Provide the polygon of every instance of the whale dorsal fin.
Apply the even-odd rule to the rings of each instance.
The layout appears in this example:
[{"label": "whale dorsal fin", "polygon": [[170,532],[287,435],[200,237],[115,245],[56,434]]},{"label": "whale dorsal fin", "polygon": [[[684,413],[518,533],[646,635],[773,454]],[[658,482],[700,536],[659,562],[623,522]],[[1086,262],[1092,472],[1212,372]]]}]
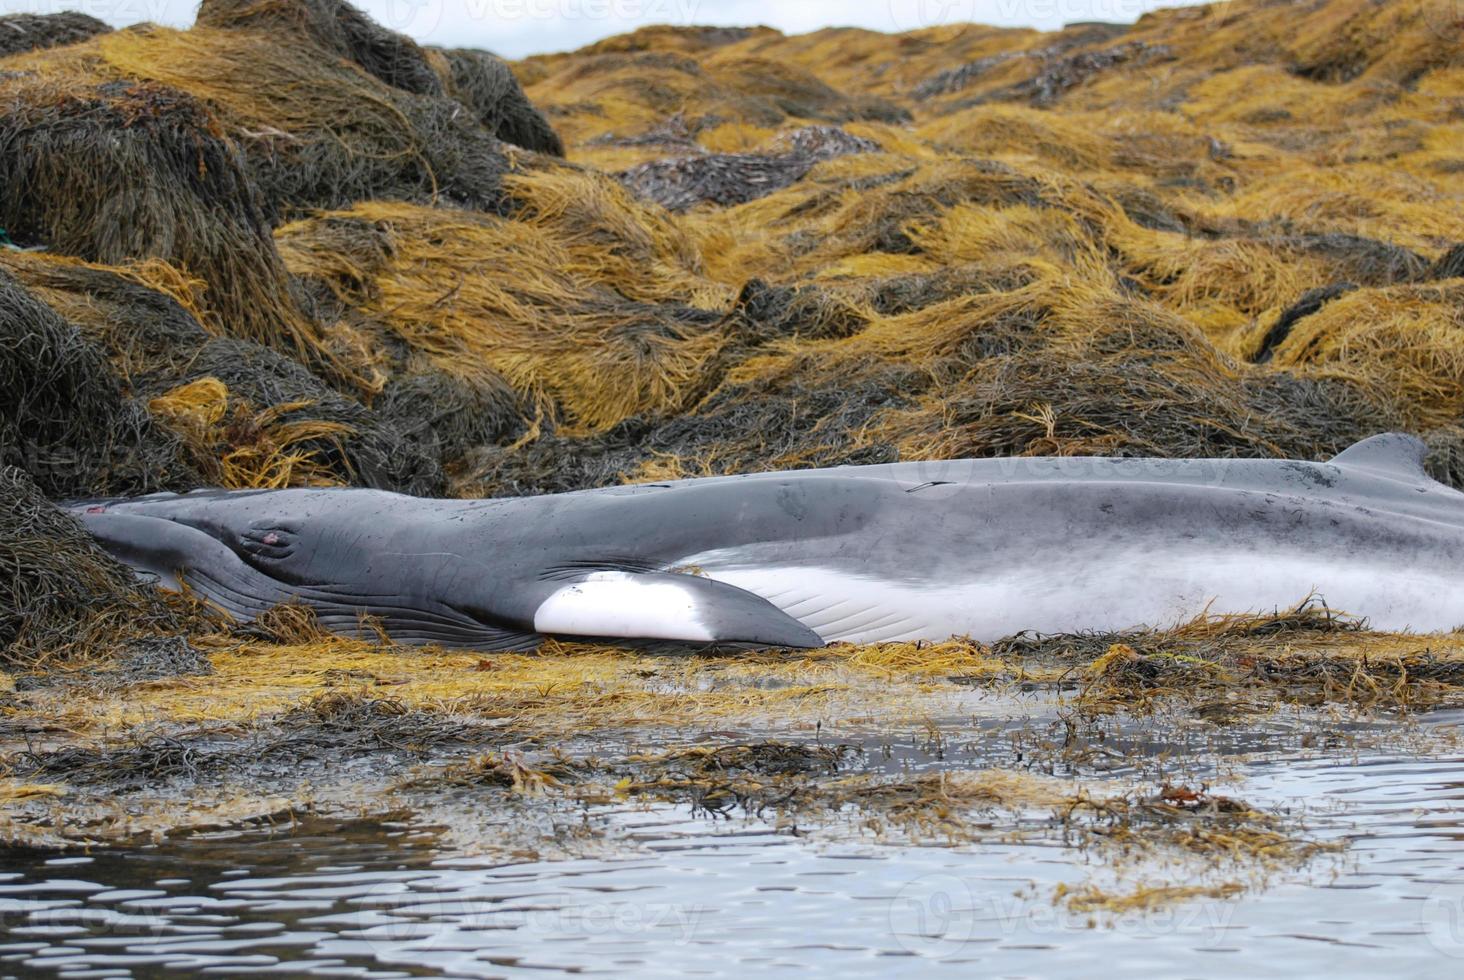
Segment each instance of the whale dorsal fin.
[{"label": "whale dorsal fin", "polygon": [[1375,435],[1354,444],[1330,460],[1333,465],[1348,468],[1366,470],[1395,480],[1413,482],[1430,482],[1424,464],[1427,447],[1423,441],[1411,435],[1393,432]]}]

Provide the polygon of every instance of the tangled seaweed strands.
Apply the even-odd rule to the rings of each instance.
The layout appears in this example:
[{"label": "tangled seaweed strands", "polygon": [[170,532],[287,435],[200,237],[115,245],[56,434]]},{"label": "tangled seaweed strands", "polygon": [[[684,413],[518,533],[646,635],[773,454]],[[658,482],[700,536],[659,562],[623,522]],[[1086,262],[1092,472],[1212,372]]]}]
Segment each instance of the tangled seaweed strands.
[{"label": "tangled seaweed strands", "polygon": [[441,95],[422,95],[389,86],[353,64],[330,56],[302,36],[286,38],[251,32],[202,27],[184,32],[157,29],[123,32],[100,39],[96,47],[105,69],[189,93],[216,109],[221,127],[241,148],[251,175],[274,211],[284,213],[341,206],[374,198],[450,204],[492,212],[504,203],[499,183],[507,165],[501,144],[459,102]]},{"label": "tangled seaweed strands", "polygon": [[158,637],[142,637],[128,641],[116,657],[117,667],[96,672],[89,680],[107,687],[121,687],[181,677],[207,676],[214,673],[212,664],[204,653],[192,645],[185,636],[162,636]]},{"label": "tangled seaweed strands", "polygon": [[397,428],[409,439],[434,446],[446,469],[478,446],[511,444],[526,433],[531,413],[523,397],[496,373],[483,372],[471,381],[446,371],[436,370],[408,374],[393,379],[373,404],[375,414]]},{"label": "tangled seaweed strands", "polygon": [[790,186],[803,178],[820,162],[855,153],[878,152],[879,146],[875,141],[851,135],[834,127],[807,127],[783,136],[777,145],[787,147],[783,153],[721,154],[675,157],[642,164],[618,175],[617,179],[636,194],[676,212],[704,203],[726,206],[742,204]]},{"label": "tangled seaweed strands", "polygon": [[596,760],[571,758],[558,751],[551,752],[546,758],[529,760],[516,753],[507,751],[502,754],[489,753],[474,757],[464,762],[434,767],[406,778],[397,785],[399,790],[439,792],[445,790],[495,788],[526,795],[539,795],[551,790],[565,791],[571,784],[581,783],[605,771],[605,767]]},{"label": "tangled seaweed strands", "polygon": [[979,82],[991,83],[989,77],[994,69],[1012,62],[1028,62],[1020,68],[1028,68],[1033,64],[1050,64],[1065,58],[1077,49],[1087,46],[1102,46],[1119,39],[1127,32],[1124,25],[1095,23],[1069,26],[1041,38],[1041,46],[1020,47],[1026,39],[1014,36],[1011,40],[1017,45],[1014,49],[1004,50],[942,70],[923,79],[910,87],[910,96],[923,101],[959,92]]},{"label": "tangled seaweed strands", "polygon": [[[38,669],[23,669],[13,676],[16,691],[50,691],[58,688],[81,697],[104,697],[156,682],[167,684],[182,679],[208,676],[214,673],[212,663],[204,652],[196,647],[183,635],[139,635],[121,637],[109,636],[104,658],[82,657],[40,665]],[[199,617],[191,626],[198,629],[210,616],[208,609],[191,610]]]},{"label": "tangled seaweed strands", "polygon": [[1041,59],[1041,66],[1032,77],[982,96],[973,101],[957,102],[957,108],[990,100],[1021,100],[1038,107],[1052,106],[1065,93],[1081,85],[1094,76],[1120,65],[1143,68],[1176,59],[1173,50],[1164,45],[1154,45],[1141,41],[1128,41],[1108,48],[1077,53],[1063,57]]},{"label": "tangled seaweed strands", "polygon": [[62,780],[75,785],[105,786],[119,791],[153,788],[179,782],[196,780],[213,760],[207,748],[210,739],[196,733],[182,736],[162,735],[146,736],[136,733],[124,743],[103,748],[68,748],[16,753],[0,761],[7,774],[28,779],[45,778]]},{"label": "tangled seaweed strands", "polygon": [[326,692],[282,714],[245,726],[218,724],[161,733],[135,728],[124,740],[87,747],[70,747],[51,750],[27,749],[0,760],[6,774],[28,779],[61,779],[71,783],[121,790],[158,788],[196,781],[218,772],[273,769],[307,762],[338,765],[349,757],[395,755],[403,765],[444,749],[495,745],[502,741],[502,731],[406,707],[400,701],[352,692]]},{"label": "tangled seaweed strands", "polygon": [[705,56],[704,62],[713,81],[746,98],[770,104],[785,117],[835,123],[865,121],[904,124],[912,119],[907,109],[877,96],[836,90],[808,69],[788,61],[752,56],[725,48]]},{"label": "tangled seaweed strands", "polygon": [[[297,456],[302,454],[329,484],[362,486],[427,496],[440,494],[444,486],[440,459],[434,447],[326,385],[299,364],[272,351],[244,341],[218,339],[205,344],[179,373],[152,383],[148,391],[154,411],[191,437],[190,444],[201,468],[213,469],[216,482],[241,484],[207,464],[211,457],[227,468],[228,457],[251,445],[264,449],[263,466],[234,455],[245,471],[261,475],[270,471],[270,446]],[[290,486],[289,480],[243,478],[243,485]],[[224,389],[195,386],[208,378]]]},{"label": "tangled seaweed strands", "polygon": [[1383,289],[1358,289],[1336,297],[1312,314],[1298,319],[1273,351],[1272,364],[1319,376],[1355,374],[1390,394],[1396,403],[1400,426],[1423,433],[1455,426],[1464,414],[1464,391],[1457,380],[1464,374],[1464,351],[1450,341],[1464,325],[1464,280],[1453,279],[1440,282],[1393,286]]},{"label": "tangled seaweed strands", "polygon": [[470,108],[484,128],[501,140],[524,148],[558,157],[565,155],[563,142],[544,116],[529,100],[505,62],[486,52],[474,49],[450,49],[428,48],[427,55],[442,78],[448,95]]},{"label": "tangled seaweed strands", "polygon": [[690,154],[705,153],[704,148],[696,142],[692,128],[682,113],[677,112],[663,122],[637,134],[626,135],[607,133],[586,141],[586,146],[645,147],[664,147]]},{"label": "tangled seaweed strands", "polygon": [[481,746],[502,741],[502,729],[482,726],[427,711],[410,708],[399,700],[362,693],[341,691],[323,693],[276,718],[273,732],[265,732],[257,753],[264,758],[282,754],[291,758],[331,758],[343,753],[367,753],[384,750],[419,756],[445,746]]},{"label": "tangled seaweed strands", "polygon": [[193,97],[158,85],[121,82],[54,81],[48,76],[23,73],[0,81],[0,181],[8,191],[0,201],[0,223],[14,235],[90,261],[112,264],[154,256],[187,268],[209,282],[208,302],[217,330],[257,340],[307,360],[319,358],[317,332],[295,303],[270,235],[266,206],[250,179],[236,147],[221,134],[217,119]]},{"label": "tangled seaweed strands", "polygon": [[737,473],[765,469],[886,463],[898,459],[897,446],[865,435],[870,422],[885,411],[910,406],[909,396],[929,382],[915,366],[871,362],[858,366],[831,364],[811,354],[787,364],[787,372],[727,381],[695,409],[663,421],[636,417],[598,435],[552,434],[515,448],[484,447],[468,455],[462,490],[494,497],[561,492],[587,487]]},{"label": "tangled seaweed strands", "polygon": [[[327,386],[293,359],[248,342],[211,338],[177,298],[138,280],[161,280],[186,294],[188,285],[169,267],[139,266],[116,270],[53,257],[16,254],[0,257],[0,300],[14,329],[26,329],[7,350],[13,361],[4,416],[17,433],[6,451],[40,477],[51,494],[76,496],[188,488],[203,483],[233,487],[355,484],[426,495],[442,492],[441,451],[410,412],[416,401],[391,400],[399,420],[374,412]],[[106,360],[35,298],[78,317],[87,336],[108,355]],[[127,372],[127,384],[146,399],[151,414],[122,396],[105,360]],[[455,414],[441,421],[444,430],[465,429],[458,442],[472,441],[484,427]],[[77,417],[78,427],[59,431],[46,419]],[[507,410],[495,403],[482,412],[499,423]],[[4,278],[8,269],[34,293]],[[215,386],[196,387],[209,378]]]},{"label": "tangled seaweed strands", "polygon": [[124,396],[119,380],[99,350],[0,267],[0,418],[5,424],[0,430],[0,462],[24,466],[46,494],[53,496],[139,492],[195,486],[199,478],[184,462],[177,439],[154,423],[142,406]]},{"label": "tangled seaweed strands", "polygon": [[957,458],[1014,455],[1182,456],[1192,458],[1264,456],[1326,459],[1381,424],[1377,401],[1347,381],[1276,377],[1236,377],[1228,365],[1216,363],[1186,330],[1140,338],[1121,330],[1078,340],[1080,349],[1034,347],[979,363],[970,373],[935,389],[920,408],[887,417],[878,433],[920,458]]},{"label": "tangled seaweed strands", "polygon": [[326,52],[360,65],[365,71],[387,85],[421,95],[443,95],[442,80],[430,64],[426,52],[410,38],[381,27],[349,3],[338,0],[202,0],[194,22],[198,26],[249,31],[257,33],[305,37]]},{"label": "tangled seaweed strands", "polygon": [[809,746],[767,741],[759,743],[707,746],[681,749],[659,754],[631,756],[626,762],[637,775],[617,785],[617,793],[688,803],[694,812],[728,819],[738,810],[753,816],[791,809],[812,780],[837,774],[859,754],[852,745]]},{"label": "tangled seaweed strands", "polygon": [[[362,311],[383,329],[381,348],[396,344],[435,369],[463,379],[489,398],[503,379],[524,399],[589,430],[606,428],[641,410],[671,410],[693,397],[725,340],[716,329],[723,314],[689,305],[632,300],[601,279],[631,257],[621,257],[608,269],[579,271],[577,264],[587,242],[561,239],[530,221],[375,202],[281,228],[280,242],[291,268]],[[692,277],[674,266],[675,256],[660,255],[640,288],[654,294],[660,280],[685,281]],[[483,267],[514,270],[500,278],[482,275]]]},{"label": "tangled seaweed strands", "polygon": [[49,503],[23,470],[0,466],[0,575],[8,585],[0,601],[0,663],[8,669],[38,669],[70,662],[102,661],[131,639],[178,633],[191,623],[189,611],[136,581],[131,571],[103,551],[76,520]]},{"label": "tangled seaweed strands", "polygon": [[1000,289],[939,302],[905,315],[876,320],[853,335],[745,361],[694,409],[664,421],[634,420],[596,437],[552,437],[509,453],[488,448],[474,455],[471,478],[489,493],[537,492],[635,480],[741,472],[754,469],[1014,455],[1284,456],[1325,459],[1379,425],[1384,411],[1372,389],[1340,379],[1295,378],[1280,373],[1252,376],[1220,355],[1189,325],[1145,303],[1096,291],[1083,306],[1049,279],[1036,279],[1014,290]]},{"label": "tangled seaweed strands", "polygon": [[[843,124],[855,120],[899,124],[909,121],[909,110],[882,97],[831,86],[807,67],[737,49],[736,41],[711,46],[697,41],[687,31],[659,32],[649,30],[591,46],[571,56],[548,56],[518,65],[530,96],[563,124],[570,124],[569,140],[577,142],[605,135],[605,128],[624,135],[658,125],[665,117],[679,112],[701,128],[714,129],[722,125],[774,127],[793,119]],[[754,44],[763,33],[754,31],[742,39]],[[592,107],[594,119],[584,119],[584,109]]]},{"label": "tangled seaweed strands", "polygon": [[228,489],[274,489],[305,486],[329,487],[344,485],[344,477],[337,475],[321,457],[322,446],[332,448],[338,465],[344,462],[342,444],[356,432],[342,423],[286,417],[313,407],[309,402],[283,403],[258,412],[246,401],[230,400],[228,388],[215,378],[207,377],[174,389],[148,402],[150,411],[176,430],[193,452],[210,485]]},{"label": "tangled seaweed strands", "polygon": [[673,211],[681,211],[703,202],[721,206],[736,205],[765,196],[802,179],[816,163],[812,158],[794,154],[774,155],[750,154],[714,154],[716,155],[676,157],[642,164],[619,175],[619,179],[632,191]]},{"label": "tangled seaweed strands", "polygon": [[1250,360],[1256,363],[1266,363],[1271,360],[1277,347],[1287,339],[1297,322],[1317,312],[1330,301],[1359,287],[1352,282],[1342,282],[1310,290],[1302,294],[1295,303],[1283,310],[1276,319],[1267,329]]},{"label": "tangled seaweed strands", "polygon": [[54,14],[35,14],[21,13],[0,15],[0,58],[19,53],[75,43],[111,31],[110,27],[100,20],[82,13],[68,11]]},{"label": "tangled seaweed strands", "polygon": [[78,328],[84,337],[103,352],[128,390],[146,386],[149,377],[175,376],[211,337],[199,322],[206,317],[201,308],[202,281],[191,278],[161,260],[150,260],[121,267],[107,267],[49,253],[0,252],[0,270],[6,270],[35,296]]},{"label": "tangled seaweed strands", "polygon": [[[230,773],[299,774],[297,763],[336,765],[342,757],[381,760],[389,769],[442,758],[416,750],[429,742],[451,757],[455,749],[539,739],[559,743],[570,733],[591,739],[596,731],[622,746],[626,732],[650,727],[705,724],[710,717],[738,727],[796,710],[827,717],[838,701],[819,701],[817,692],[850,682],[849,670],[866,672],[883,692],[856,710],[861,718],[874,706],[925,712],[915,691],[937,681],[995,684],[1055,682],[1072,667],[1094,689],[1130,659],[1123,651],[1094,667],[1102,637],[1042,638],[1052,652],[994,658],[970,643],[833,648],[793,661],[775,656],[650,664],[643,658],[602,648],[556,648],[551,656],[497,655],[488,661],[470,656],[421,656],[327,636],[293,647],[216,648],[219,696],[187,695],[189,718],[243,726],[246,737],[215,757]],[[637,762],[484,756],[405,776],[421,792],[484,786],[593,802],[612,800],[646,782],[645,798],[684,802],[703,798],[718,813],[746,804],[813,824],[832,814],[858,812],[861,826],[957,840],[987,839],[987,812],[1051,807],[1074,832],[1075,842],[1168,848],[1244,859],[1259,848],[1279,861],[1296,852],[1285,829],[1241,813],[1241,825],[1221,827],[1208,816],[1230,819],[1236,812],[1148,793],[1102,796],[1000,770],[895,778],[837,770],[824,776],[819,746],[761,749],[754,745],[673,747],[669,770],[650,755]],[[1384,649],[1407,650],[1418,638],[1376,637],[1316,608],[1265,617],[1199,621],[1175,631],[1125,635],[1136,651],[1154,649],[1160,670],[1136,676],[1179,679],[1172,687],[1141,687],[1131,680],[1109,709],[1089,698],[1083,710],[1147,712],[1150,697],[1199,710],[1223,690],[1264,698],[1272,690],[1290,699],[1303,691],[1301,681],[1269,688],[1262,672],[1242,676],[1247,657],[1270,663],[1288,658],[1370,666]],[[172,715],[182,688],[132,690],[134,722],[149,726]],[[1360,686],[1313,688],[1337,703],[1392,707]],[[421,714],[465,730],[462,742],[420,733]],[[292,643],[307,638],[298,621],[270,627]],[[1231,677],[1184,658],[1229,664]],[[665,770],[691,775],[653,787]],[[1458,650],[1440,651],[1440,661],[1460,662]],[[1151,815],[1162,818],[1163,833],[1147,830]],[[1201,820],[1178,820],[1193,803]],[[263,759],[260,748],[279,743],[277,755]],[[293,730],[282,733],[275,721],[289,716]],[[391,685],[390,697],[361,689]],[[59,720],[96,730],[63,712]],[[1412,691],[1440,682],[1409,680]],[[213,748],[196,741],[201,759]],[[1168,656],[1170,642],[1187,652]]]},{"label": "tangled seaweed strands", "polygon": [[1073,702],[1083,713],[1140,713],[1166,702],[1193,702],[1201,712],[1225,717],[1228,701],[1277,700],[1315,706],[1340,703],[1367,710],[1378,709],[1402,713],[1456,702],[1464,679],[1464,664],[1447,641],[1439,648],[1422,640],[1370,638],[1363,623],[1313,598],[1268,616],[1203,617],[1170,630],[1045,636],[1023,633],[993,645],[989,654],[1004,661],[1065,668],[1054,682],[1065,689],[1075,678],[1078,690]]},{"label": "tangled seaweed strands", "polygon": [[[1086,849],[1119,848],[1199,857],[1212,862],[1271,862],[1284,867],[1297,867],[1334,848],[1302,837],[1276,814],[1260,812],[1239,800],[1179,785],[1104,794],[1061,780],[1005,769],[932,773],[897,779],[842,771],[854,756],[843,747],[814,747],[769,743],[752,752],[745,746],[681,750],[626,760],[646,777],[622,779],[615,792],[687,804],[710,816],[729,817],[738,812],[765,818],[771,813],[816,825],[851,810],[861,815],[861,826],[919,837],[940,836],[952,841],[980,840],[994,833],[1052,832],[1053,823],[1067,845]],[[750,755],[777,761],[765,772]],[[728,769],[720,764],[726,759],[738,760]],[[1035,818],[1043,810],[1050,818]]]}]

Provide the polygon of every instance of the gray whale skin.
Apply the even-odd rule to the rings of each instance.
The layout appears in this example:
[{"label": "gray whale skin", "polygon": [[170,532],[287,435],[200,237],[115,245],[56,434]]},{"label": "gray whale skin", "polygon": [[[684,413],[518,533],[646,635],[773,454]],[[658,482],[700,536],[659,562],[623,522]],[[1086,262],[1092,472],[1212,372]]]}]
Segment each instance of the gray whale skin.
[{"label": "gray whale skin", "polygon": [[548,635],[804,647],[839,641],[942,640],[957,634],[987,641],[1024,630],[1055,632],[1167,626],[1199,615],[1272,611],[1313,596],[1385,630],[1446,631],[1464,624],[1464,495],[1427,478],[1422,443],[1406,435],[1386,434],[1366,439],[1329,461],[1024,458],[893,464],[700,479],[535,497],[485,500],[427,500],[368,490],[201,491],[67,505],[111,554],[166,588],[188,587],[241,621],[285,601],[305,602],[331,631],[357,635],[371,616],[398,642],[482,649],[528,649]]}]

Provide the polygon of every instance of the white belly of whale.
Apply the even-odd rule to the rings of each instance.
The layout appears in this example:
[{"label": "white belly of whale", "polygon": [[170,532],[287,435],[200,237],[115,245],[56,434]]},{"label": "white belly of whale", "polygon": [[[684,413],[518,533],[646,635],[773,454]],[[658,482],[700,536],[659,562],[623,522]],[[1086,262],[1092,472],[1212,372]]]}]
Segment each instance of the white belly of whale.
[{"label": "white belly of whale", "polygon": [[941,640],[960,634],[987,642],[1025,630],[1054,633],[1171,626],[1203,615],[1266,613],[1289,608],[1311,596],[1341,612],[1367,619],[1372,628],[1387,631],[1441,632],[1464,626],[1464,589],[1458,581],[1430,570],[1356,562],[1326,564],[1290,554],[1109,555],[1101,561],[987,568],[971,579],[924,583],[886,579],[829,567],[763,566],[736,563],[730,555],[702,555],[686,560],[708,577],[758,594],[829,641],[864,643],[918,639]]}]

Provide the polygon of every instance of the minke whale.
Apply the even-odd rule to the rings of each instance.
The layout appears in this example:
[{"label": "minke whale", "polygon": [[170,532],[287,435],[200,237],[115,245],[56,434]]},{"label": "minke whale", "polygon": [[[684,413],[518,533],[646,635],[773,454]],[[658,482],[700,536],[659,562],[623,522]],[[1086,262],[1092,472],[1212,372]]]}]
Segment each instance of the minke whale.
[{"label": "minke whale", "polygon": [[67,505],[111,554],[165,588],[187,588],[244,622],[281,602],[305,603],[331,631],[361,636],[372,618],[397,642],[495,650],[529,649],[548,636],[811,647],[837,641],[943,640],[959,634],[984,642],[1026,630],[1048,633],[1166,626],[1201,615],[1274,611],[1312,596],[1384,630],[1445,631],[1464,625],[1464,495],[1428,478],[1421,441],[1389,433],[1360,442],[1329,461],[1019,458],[877,465],[698,479],[511,499],[429,500],[364,489],[201,491]]}]

